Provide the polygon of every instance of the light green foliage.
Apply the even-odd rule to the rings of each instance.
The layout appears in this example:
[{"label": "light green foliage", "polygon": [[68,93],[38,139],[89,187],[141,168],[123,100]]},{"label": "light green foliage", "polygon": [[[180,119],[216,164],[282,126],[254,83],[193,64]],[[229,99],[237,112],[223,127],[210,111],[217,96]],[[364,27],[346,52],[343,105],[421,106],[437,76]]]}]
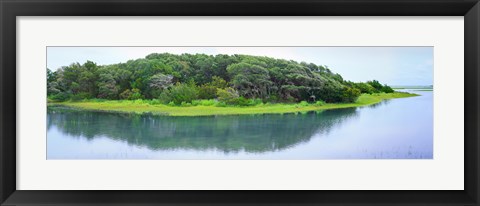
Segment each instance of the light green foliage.
[{"label": "light green foliage", "polygon": [[193,106],[210,106],[214,105],[219,101],[212,99],[208,99],[210,100],[193,100],[192,103]]},{"label": "light green foliage", "polygon": [[167,105],[161,104],[155,104],[151,102],[143,100],[123,100],[117,101],[113,100],[107,101],[100,101],[92,100],[76,102],[71,102],[49,103],[51,105],[60,105],[78,108],[88,110],[96,110],[118,112],[150,113],[160,115],[183,116],[195,116],[218,115],[258,114],[283,113],[292,113],[330,109],[356,107],[378,103],[385,99],[412,97],[419,95],[406,93],[395,92],[393,93],[379,93],[370,95],[368,94],[362,94],[355,103],[328,103],[322,105],[303,103],[302,104],[307,106],[300,106],[297,104],[273,104],[269,103],[252,106],[241,107],[232,105],[228,105],[224,102],[216,101],[214,105],[206,106],[201,105],[191,106],[186,103],[183,104],[190,107],[187,108],[176,105],[173,101]]},{"label": "light green foliage", "polygon": [[193,105],[190,103],[185,102],[181,102],[180,106],[185,107],[189,107]]},{"label": "light green foliage", "polygon": [[307,101],[301,101],[301,102],[297,104],[300,106],[308,106],[309,105]]},{"label": "light green foliage", "polygon": [[315,102],[315,105],[318,106],[322,106],[326,104],[324,101],[320,100],[319,100]]}]

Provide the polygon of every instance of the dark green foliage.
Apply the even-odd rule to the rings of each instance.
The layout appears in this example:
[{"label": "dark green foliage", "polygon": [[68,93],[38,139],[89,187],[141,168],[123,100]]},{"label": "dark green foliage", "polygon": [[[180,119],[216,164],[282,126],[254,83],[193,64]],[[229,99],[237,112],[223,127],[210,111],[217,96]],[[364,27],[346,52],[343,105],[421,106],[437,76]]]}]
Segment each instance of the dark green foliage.
[{"label": "dark green foliage", "polygon": [[93,97],[90,93],[86,92],[80,92],[76,94],[71,96],[71,100],[76,101],[87,99],[92,99]]},{"label": "dark green foliage", "polygon": [[382,84],[380,84],[377,80],[374,80],[366,82],[373,87],[376,91],[380,91],[383,87]]},{"label": "dark green foliage", "polygon": [[387,93],[392,93],[395,91],[392,88],[385,84],[386,85],[383,85],[376,80],[371,80],[373,81],[368,81],[367,83],[372,86],[375,90],[373,91],[376,93],[382,92]]},{"label": "dark green foliage", "polygon": [[343,93],[343,102],[355,102],[360,95],[361,93],[362,92],[358,89],[350,87],[345,87]]},{"label": "dark green foliage", "polygon": [[260,98],[264,98],[268,96],[270,92],[268,88],[274,83],[270,81],[268,70],[261,66],[241,62],[243,63],[233,64],[227,67],[227,71],[231,78],[231,82],[235,89],[239,91],[240,95],[245,97],[252,98],[258,97]]},{"label": "dark green foliage", "polygon": [[217,91],[216,95],[217,95],[219,101],[227,103],[227,104],[231,104],[237,101],[238,101],[239,95],[237,91],[235,89],[231,88],[222,89],[218,88]]},{"label": "dark green foliage", "polygon": [[216,98],[216,94],[217,88],[211,85],[205,84],[198,88],[199,90],[199,99],[212,99]]},{"label": "dark green foliage", "polygon": [[326,66],[303,62],[299,63],[295,61],[265,57],[244,55],[225,55],[185,54],[177,55],[166,53],[154,53],[140,59],[130,60],[124,63],[108,65],[97,65],[93,62],[89,61],[83,64],[76,63],[57,69],[54,73],[47,68],[47,89],[49,98],[56,101],[75,100],[96,98],[105,99],[156,99],[160,102],[167,104],[172,103],[178,105],[187,105],[196,99],[219,99],[219,104],[240,105],[252,105],[251,100],[267,102],[284,102],[288,103],[304,101],[314,103],[318,101],[331,102],[354,102],[361,93],[394,92],[391,88],[375,80],[364,83],[355,83],[344,80],[341,75],[334,73]]},{"label": "dark green foliage", "polygon": [[385,93],[393,93],[394,91],[390,86],[384,85],[384,86],[381,91]]},{"label": "dark green foliage", "polygon": [[72,96],[71,94],[63,92],[54,94],[48,96],[48,98],[54,101],[61,101],[59,102],[69,100]]}]

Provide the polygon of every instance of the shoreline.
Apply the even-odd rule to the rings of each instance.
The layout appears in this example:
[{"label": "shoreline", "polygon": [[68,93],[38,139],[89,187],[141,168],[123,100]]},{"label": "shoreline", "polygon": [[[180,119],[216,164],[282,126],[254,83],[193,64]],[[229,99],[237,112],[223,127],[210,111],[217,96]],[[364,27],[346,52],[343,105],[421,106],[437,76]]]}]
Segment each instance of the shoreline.
[{"label": "shoreline", "polygon": [[329,103],[322,105],[308,104],[308,105],[280,103],[268,104],[270,103],[253,106],[247,106],[243,107],[233,106],[220,107],[216,106],[170,106],[163,104],[154,104],[144,103],[140,101],[132,100],[108,100],[100,102],[86,100],[77,102],[67,102],[47,103],[47,107],[51,107],[60,106],[89,111],[114,112],[119,113],[131,113],[142,114],[147,113],[155,115],[172,116],[204,116],[227,115],[269,114],[280,114],[305,112],[331,109],[348,108],[366,106],[376,104],[389,99],[404,98],[418,96],[418,94],[399,92],[393,92],[395,93],[362,94],[355,103]]}]

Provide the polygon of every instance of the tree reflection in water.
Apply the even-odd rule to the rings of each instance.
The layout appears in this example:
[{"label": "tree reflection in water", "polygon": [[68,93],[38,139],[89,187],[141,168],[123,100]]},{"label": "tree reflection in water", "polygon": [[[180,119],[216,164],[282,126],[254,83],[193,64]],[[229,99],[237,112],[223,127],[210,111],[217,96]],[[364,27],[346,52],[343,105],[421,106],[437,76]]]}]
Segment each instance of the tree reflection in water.
[{"label": "tree reflection in water", "polygon": [[315,135],[328,134],[332,129],[341,125],[344,121],[357,116],[357,109],[353,108],[329,110],[299,114],[277,114],[222,116],[180,117],[127,114],[96,112],[79,111],[62,108],[48,107],[48,128],[55,126],[63,133],[71,137],[91,139],[105,137],[118,141],[126,142],[131,145],[146,147],[152,150],[163,150],[190,149],[203,151],[213,149],[228,153],[242,151],[253,153],[258,153],[283,150],[308,141]]}]

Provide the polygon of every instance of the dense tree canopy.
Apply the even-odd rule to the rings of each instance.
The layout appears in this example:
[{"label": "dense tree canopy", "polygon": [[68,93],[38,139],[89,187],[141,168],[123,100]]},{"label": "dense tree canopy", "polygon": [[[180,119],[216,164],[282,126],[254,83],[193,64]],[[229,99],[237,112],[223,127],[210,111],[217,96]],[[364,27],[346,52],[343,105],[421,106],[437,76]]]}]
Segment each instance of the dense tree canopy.
[{"label": "dense tree canopy", "polygon": [[196,99],[217,99],[233,104],[240,104],[249,100],[261,100],[265,102],[298,102],[302,101],[353,102],[363,93],[394,92],[390,87],[374,80],[363,83],[356,83],[344,80],[341,75],[334,73],[326,66],[309,63],[266,57],[243,55],[223,55],[187,54],[177,55],[166,53],[154,53],[140,59],[130,60],[125,63],[106,65],[98,65],[90,60],[83,64],[75,63],[60,68],[53,72],[47,68],[47,89],[49,98],[58,101],[98,98],[105,99],[158,99],[162,102],[176,104],[189,103]]}]

